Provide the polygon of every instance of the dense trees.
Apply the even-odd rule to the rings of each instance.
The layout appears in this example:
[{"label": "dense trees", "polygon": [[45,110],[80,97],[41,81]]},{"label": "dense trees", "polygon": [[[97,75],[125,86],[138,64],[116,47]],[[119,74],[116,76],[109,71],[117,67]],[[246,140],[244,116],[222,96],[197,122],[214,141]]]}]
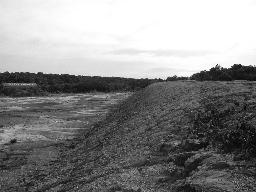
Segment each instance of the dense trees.
[{"label": "dense trees", "polygon": [[[146,87],[150,84],[156,82],[160,82],[164,80],[160,79],[135,79],[131,78],[111,77],[89,76],[78,76],[66,74],[45,74],[41,72],[36,73],[22,72],[8,73],[10,72],[4,72],[0,74],[0,83],[37,83],[40,89],[40,93],[46,92],[55,93],[59,93],[63,92],[68,93],[78,93],[96,91],[106,92],[115,91],[131,91]],[[243,80],[256,81],[256,66],[244,66],[240,64],[235,64],[229,68],[224,68],[217,64],[217,65],[209,70],[205,70],[198,73],[193,74],[190,78],[186,77],[179,77],[175,75],[167,78],[166,81],[186,80],[190,79],[200,81],[220,81]],[[4,90],[0,87],[0,94],[8,94],[16,91]],[[36,94],[38,91],[32,90]]]},{"label": "dense trees", "polygon": [[240,80],[244,80],[255,81],[256,79],[256,67],[254,66],[244,66],[240,64],[234,64],[232,67],[228,68],[224,68],[217,64],[216,66],[207,71],[202,71],[198,73],[193,74],[191,77],[192,80],[205,81],[223,81]]},{"label": "dense trees", "polygon": [[126,78],[116,77],[82,76],[78,76],[66,74],[45,74],[41,72],[37,73],[38,74],[32,73],[17,72],[13,73],[5,72],[0,74],[0,84],[5,82],[6,83],[37,83],[42,91],[53,93],[57,93],[64,92],[69,93],[73,92],[74,93],[78,93],[94,91],[108,92],[113,91],[131,91],[146,87],[150,84],[155,82],[164,81],[161,79],[140,79]]},{"label": "dense trees", "polygon": [[172,81],[183,80],[187,80],[190,78],[186,77],[179,77],[175,75],[174,76],[168,77],[167,77],[166,81]]},{"label": "dense trees", "polygon": [[244,66],[240,64],[235,64],[229,68],[223,68],[218,64],[214,67],[213,67],[209,70],[204,70],[200,72],[193,74],[190,78],[188,77],[179,77],[175,75],[166,79],[168,81],[186,80],[191,79],[189,80],[206,81],[224,81],[241,80],[256,81],[256,66]]}]

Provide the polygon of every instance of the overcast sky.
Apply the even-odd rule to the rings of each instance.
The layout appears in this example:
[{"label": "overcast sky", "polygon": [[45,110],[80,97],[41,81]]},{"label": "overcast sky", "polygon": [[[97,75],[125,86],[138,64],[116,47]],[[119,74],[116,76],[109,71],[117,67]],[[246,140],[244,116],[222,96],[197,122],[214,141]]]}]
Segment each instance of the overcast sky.
[{"label": "overcast sky", "polygon": [[0,0],[0,71],[21,71],[55,73],[64,73],[86,75],[118,76],[131,77],[159,77],[164,78],[175,74],[180,75],[190,75],[198,71],[210,68],[218,63],[225,68],[237,63],[245,65],[256,65],[256,0],[250,0]]}]

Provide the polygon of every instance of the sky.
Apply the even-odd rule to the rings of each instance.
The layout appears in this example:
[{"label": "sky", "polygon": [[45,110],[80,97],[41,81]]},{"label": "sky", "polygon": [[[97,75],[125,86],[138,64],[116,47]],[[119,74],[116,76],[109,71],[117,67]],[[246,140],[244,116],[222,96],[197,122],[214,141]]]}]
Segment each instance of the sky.
[{"label": "sky", "polygon": [[172,75],[187,76],[199,71],[208,69],[218,64],[224,67],[229,67],[235,64],[256,65],[256,0],[117,0],[0,0],[0,72],[6,71],[13,72],[39,72],[63,74],[113,76],[141,78],[165,78]]}]

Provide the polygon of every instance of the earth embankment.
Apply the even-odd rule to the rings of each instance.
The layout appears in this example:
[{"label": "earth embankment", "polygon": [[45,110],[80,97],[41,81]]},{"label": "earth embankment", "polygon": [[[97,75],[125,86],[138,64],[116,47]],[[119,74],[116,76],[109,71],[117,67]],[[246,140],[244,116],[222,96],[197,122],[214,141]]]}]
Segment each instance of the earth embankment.
[{"label": "earth embankment", "polygon": [[[248,141],[248,145],[237,145],[236,149],[227,150],[225,147],[234,145],[228,145],[218,138],[214,140],[216,132],[208,133],[207,126],[215,131],[223,131],[223,135],[228,134],[222,125],[229,126],[228,122],[230,118],[235,122],[235,117],[241,118],[246,116],[248,125],[252,131],[255,118],[256,95],[254,83],[240,82],[184,82],[178,81],[153,84],[130,97],[117,108],[110,112],[105,120],[96,124],[92,129],[88,130],[66,145],[61,154],[58,161],[54,162],[46,168],[24,178],[23,187],[31,191],[77,191],[136,192],[199,191],[225,192],[230,191],[256,191],[255,180],[255,160],[249,151],[254,149],[249,145],[254,143]],[[220,111],[216,117],[216,108]],[[244,153],[247,158],[241,157]],[[220,117],[225,114],[225,118]],[[238,124],[242,122],[237,120]]]}]

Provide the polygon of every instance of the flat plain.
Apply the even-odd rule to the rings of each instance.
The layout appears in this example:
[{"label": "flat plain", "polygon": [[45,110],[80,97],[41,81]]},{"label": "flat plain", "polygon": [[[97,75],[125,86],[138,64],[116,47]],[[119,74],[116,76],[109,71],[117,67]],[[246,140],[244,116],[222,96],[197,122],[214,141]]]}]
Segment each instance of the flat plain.
[{"label": "flat plain", "polygon": [[57,158],[59,151],[59,146],[64,142],[72,139],[78,135],[80,131],[85,131],[91,127],[94,123],[99,121],[104,118],[108,110],[115,104],[127,97],[129,93],[91,93],[87,94],[58,94],[42,97],[22,97],[18,98],[0,97],[0,167],[1,171],[0,178],[0,189],[7,185],[11,189],[13,185],[20,183],[17,179],[21,177],[25,170],[34,169],[34,166],[39,166],[53,161]]}]

